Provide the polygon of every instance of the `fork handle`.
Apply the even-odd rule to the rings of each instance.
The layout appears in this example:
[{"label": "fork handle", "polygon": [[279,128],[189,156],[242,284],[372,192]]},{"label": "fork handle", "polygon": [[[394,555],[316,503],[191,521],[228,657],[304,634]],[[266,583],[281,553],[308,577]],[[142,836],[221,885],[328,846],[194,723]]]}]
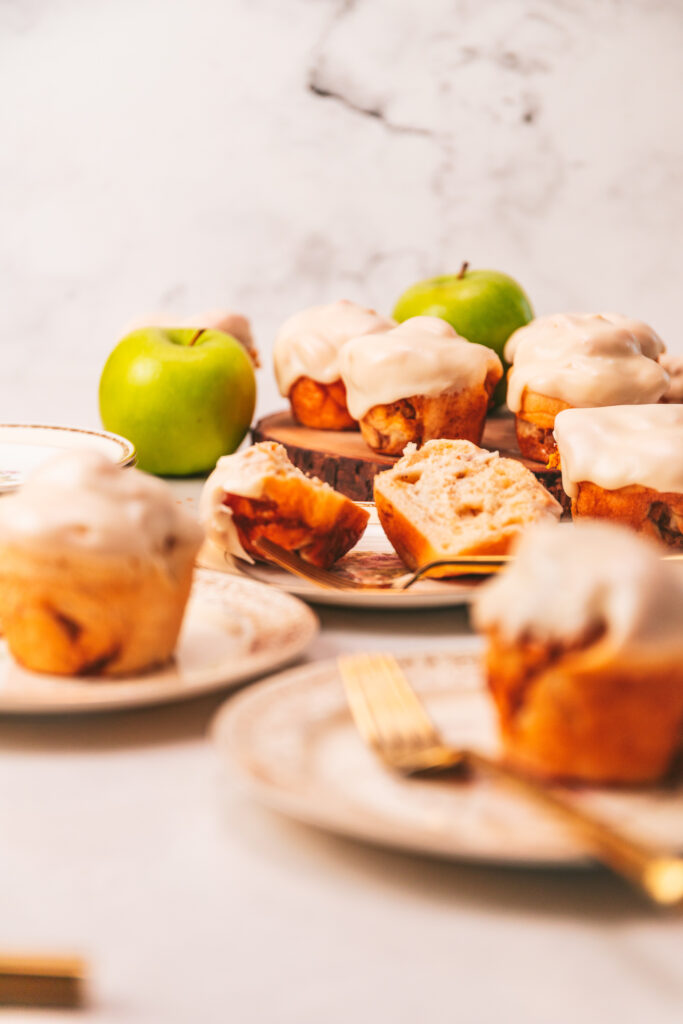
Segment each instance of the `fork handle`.
[{"label": "fork handle", "polygon": [[639,888],[655,903],[661,906],[673,906],[683,902],[683,858],[660,851],[629,838],[609,824],[576,806],[514,768],[474,751],[466,750],[464,754],[466,762],[475,769],[490,774],[532,800],[565,822],[584,842],[593,855],[611,869]]}]

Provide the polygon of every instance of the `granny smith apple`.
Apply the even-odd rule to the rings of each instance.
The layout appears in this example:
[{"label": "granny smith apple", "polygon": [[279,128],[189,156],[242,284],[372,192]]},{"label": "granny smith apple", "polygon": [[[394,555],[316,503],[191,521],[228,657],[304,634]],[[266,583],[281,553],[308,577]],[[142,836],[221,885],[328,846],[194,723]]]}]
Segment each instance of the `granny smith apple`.
[{"label": "granny smith apple", "polygon": [[[529,299],[519,284],[506,274],[493,270],[470,270],[465,262],[458,274],[441,276],[422,281],[407,289],[400,297],[393,312],[393,317],[400,322],[415,316],[427,315],[441,317],[451,324],[460,335],[470,341],[490,347],[499,355],[506,369],[503,353],[505,343],[514,330],[528,323],[534,315]],[[505,377],[494,394],[494,402],[499,405],[505,398]]]},{"label": "granny smith apple", "polygon": [[229,334],[213,329],[148,327],[131,332],[119,342],[105,364],[100,381],[99,398],[101,419],[106,429],[125,436],[135,444],[139,468],[155,474],[176,476],[196,474],[212,469],[220,456],[235,451],[249,428],[255,407],[256,383],[252,363],[243,346]]}]

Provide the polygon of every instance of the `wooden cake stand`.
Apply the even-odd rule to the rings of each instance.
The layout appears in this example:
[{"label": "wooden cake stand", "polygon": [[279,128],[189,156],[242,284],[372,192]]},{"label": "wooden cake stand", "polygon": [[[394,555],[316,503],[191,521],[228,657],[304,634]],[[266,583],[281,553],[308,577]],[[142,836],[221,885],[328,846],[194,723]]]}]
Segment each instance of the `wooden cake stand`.
[{"label": "wooden cake stand", "polygon": [[[288,412],[283,411],[261,419],[252,430],[253,441],[277,441],[285,447],[292,462],[305,473],[316,476],[355,501],[373,501],[373,481],[376,474],[392,466],[397,458],[375,453],[366,445],[358,431],[333,431],[317,430],[300,426]],[[549,470],[544,464],[525,459],[518,450],[513,417],[506,414],[495,414],[487,420],[482,446],[520,462],[531,471],[556,498],[567,508],[568,500],[562,489],[560,472]]]}]

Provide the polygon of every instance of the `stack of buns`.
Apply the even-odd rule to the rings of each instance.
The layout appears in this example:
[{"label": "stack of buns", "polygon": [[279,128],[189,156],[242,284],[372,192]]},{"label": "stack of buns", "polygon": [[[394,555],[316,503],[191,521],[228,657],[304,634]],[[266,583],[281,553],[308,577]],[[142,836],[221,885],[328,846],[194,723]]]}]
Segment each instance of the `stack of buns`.
[{"label": "stack of buns", "polygon": [[289,399],[293,417],[304,426],[319,429],[359,429],[371,450],[390,455],[399,455],[408,443],[421,443],[434,438],[463,438],[479,443],[492,394],[503,373],[501,361],[491,349],[465,341],[446,321],[436,317],[416,317],[399,324],[350,302],[343,301],[304,310],[287,320],[277,334],[274,350],[275,375],[281,394]]}]

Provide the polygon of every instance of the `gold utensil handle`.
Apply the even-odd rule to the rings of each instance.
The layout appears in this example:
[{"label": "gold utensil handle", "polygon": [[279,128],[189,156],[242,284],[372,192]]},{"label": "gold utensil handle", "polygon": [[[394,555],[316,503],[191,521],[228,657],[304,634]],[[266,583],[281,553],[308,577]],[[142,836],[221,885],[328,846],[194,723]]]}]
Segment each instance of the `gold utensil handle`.
[{"label": "gold utensil handle", "polygon": [[83,959],[73,956],[48,956],[4,954],[0,952],[0,1007],[6,1005],[64,1008],[76,1008],[83,1005],[86,968]]},{"label": "gold utensil handle", "polygon": [[425,564],[418,569],[407,579],[400,578],[396,582],[402,590],[407,590],[434,569],[449,567],[454,570],[454,575],[483,575],[488,576],[501,572],[511,560],[509,556],[464,556],[460,557],[436,560]]},{"label": "gold utensil handle", "polygon": [[566,822],[598,859],[642,890],[652,901],[661,906],[674,906],[683,903],[683,858],[651,848],[616,831],[607,823],[556,795],[548,789],[510,767],[469,749],[465,754],[466,761],[475,768],[494,776],[544,807]]}]

